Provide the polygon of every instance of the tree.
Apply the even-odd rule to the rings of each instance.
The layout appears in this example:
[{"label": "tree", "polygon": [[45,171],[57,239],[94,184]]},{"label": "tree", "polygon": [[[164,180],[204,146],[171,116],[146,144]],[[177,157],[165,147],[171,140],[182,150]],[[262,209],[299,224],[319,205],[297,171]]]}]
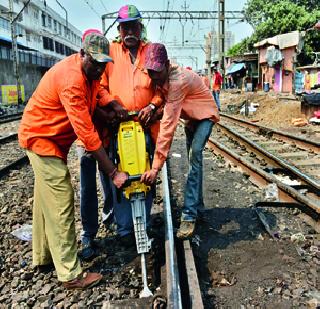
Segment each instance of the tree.
[{"label": "tree", "polygon": [[[311,28],[320,18],[320,0],[269,0],[268,2],[264,0],[248,0],[245,10],[246,21],[254,28],[254,32],[252,36],[243,40],[228,52],[228,54],[240,51],[243,53],[245,51],[252,51],[254,43],[273,36],[286,33],[297,30],[302,31]],[[305,44],[303,52],[299,57],[299,61],[303,63],[312,62],[312,51],[316,51],[319,47],[320,36],[319,32],[313,31],[309,31],[305,39]],[[306,9],[311,7],[313,9]]]}]

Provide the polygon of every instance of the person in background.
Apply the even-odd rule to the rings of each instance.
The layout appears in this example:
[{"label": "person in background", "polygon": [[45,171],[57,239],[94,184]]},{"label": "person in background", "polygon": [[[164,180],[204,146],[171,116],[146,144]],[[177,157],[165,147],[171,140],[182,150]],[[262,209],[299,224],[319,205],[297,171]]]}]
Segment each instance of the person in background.
[{"label": "person in background", "polygon": [[222,76],[216,67],[213,68],[212,85],[212,93],[217,106],[220,112],[221,105],[220,107],[220,93],[221,87],[223,80],[222,81]]},{"label": "person in background", "polygon": [[204,74],[201,76],[202,80],[207,88],[210,89],[210,82],[208,76],[205,74]]},{"label": "person in background", "polygon": [[[143,28],[140,11],[133,5],[125,5],[119,9],[117,18],[118,28],[120,35],[117,40],[111,43],[110,48],[110,56],[114,59],[114,64],[110,63],[106,66],[106,70],[102,76],[101,85],[105,92],[105,97],[109,97],[108,101],[118,104],[123,108],[124,112],[131,111],[139,111],[138,117],[140,122],[151,135],[153,143],[155,143],[158,133],[160,125],[158,118],[161,117],[161,106],[163,101],[161,97],[161,93],[156,91],[145,67],[145,60],[146,52],[150,44],[146,39],[142,37]],[[114,191],[113,205],[114,213],[117,226],[118,241],[125,247],[134,245],[134,239],[132,215],[130,201],[121,196],[120,203],[116,196],[115,189]],[[146,201],[147,217],[149,217],[153,199],[152,190],[147,194]],[[125,120],[126,115],[123,115],[121,120]]]},{"label": "person in background", "polygon": [[155,43],[150,46],[147,53],[145,66],[151,79],[160,87],[164,95],[165,103],[164,110],[162,118],[151,170],[144,173],[141,178],[141,181],[149,185],[155,182],[158,173],[162,167],[167,157],[173,138],[180,117],[186,120],[185,124],[185,128],[187,152],[189,157],[189,169],[184,194],[184,204],[182,208],[181,221],[180,227],[177,233],[177,237],[184,239],[192,236],[194,231],[196,221],[202,214],[204,208],[202,183],[203,179],[202,158],[202,153],[206,143],[211,133],[214,123],[219,121],[219,114],[210,91],[205,85],[200,77],[195,72],[170,64],[165,46],[159,43]]},{"label": "person in background", "polygon": [[127,174],[118,171],[109,159],[103,147],[100,139],[91,119],[96,105],[96,100],[99,90],[99,81],[107,62],[113,61],[109,54],[109,44],[106,38],[99,34],[93,33],[86,36],[82,48],[79,53],[70,56],[57,63],[44,75],[28,103],[24,111],[18,134],[20,147],[25,148],[35,175],[33,214],[33,229],[32,238],[33,264],[40,267],[54,264],[59,281],[63,282],[64,287],[70,289],[83,289],[97,284],[102,278],[102,274],[83,272],[77,253],[77,247],[75,229],[74,204],[74,195],[67,163],[67,156],[73,142],[78,138],[83,143],[86,150],[91,153],[98,162],[100,167],[112,180],[117,187],[121,187],[127,179]]}]

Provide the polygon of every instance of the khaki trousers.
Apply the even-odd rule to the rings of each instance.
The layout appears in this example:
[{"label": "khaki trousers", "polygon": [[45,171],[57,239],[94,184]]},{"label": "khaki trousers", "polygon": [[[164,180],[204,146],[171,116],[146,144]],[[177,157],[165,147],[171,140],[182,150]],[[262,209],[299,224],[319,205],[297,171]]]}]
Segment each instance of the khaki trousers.
[{"label": "khaki trousers", "polygon": [[77,256],[77,249],[75,229],[74,206],[74,192],[71,184],[70,173],[66,165],[61,158],[40,156],[31,151],[26,150],[35,175],[32,234],[33,265],[45,265],[53,262],[56,270],[59,281],[65,282],[76,278],[82,271],[80,262]]}]

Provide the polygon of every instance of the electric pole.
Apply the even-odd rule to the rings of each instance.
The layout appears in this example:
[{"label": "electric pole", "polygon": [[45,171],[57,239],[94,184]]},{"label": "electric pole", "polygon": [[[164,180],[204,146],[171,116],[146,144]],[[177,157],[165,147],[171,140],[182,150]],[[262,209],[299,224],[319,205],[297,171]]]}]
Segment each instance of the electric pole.
[{"label": "electric pole", "polygon": [[[185,41],[184,36],[184,28],[187,20],[185,19],[183,22],[180,18],[179,22],[180,21],[182,28],[182,45],[184,46]],[[186,1],[184,1],[184,6],[182,6],[182,10],[183,8],[185,13],[184,13],[186,16],[187,9],[190,7],[186,5]]]},{"label": "electric pole", "polygon": [[21,84],[18,65],[19,65],[18,60],[19,62],[18,51],[17,42],[16,25],[14,21],[14,18],[13,13],[14,15],[13,7],[13,0],[9,0],[10,20],[11,33],[12,47],[13,63],[13,67],[14,75],[16,79],[17,91],[17,100],[18,106],[22,103],[21,88]]},{"label": "electric pole", "polygon": [[205,35],[205,46],[206,62],[209,82],[211,86],[211,62],[212,44],[212,34],[210,31],[206,37]]},{"label": "electric pole", "polygon": [[222,75],[224,75],[224,66],[225,46],[225,0],[219,0],[218,9],[218,31],[219,59],[219,63]]},{"label": "electric pole", "polygon": [[[30,2],[32,0],[27,0],[24,4],[22,8],[16,16],[14,18],[13,0],[9,0],[9,13],[10,19],[11,33],[12,47],[13,63],[14,75],[16,79],[17,89],[18,106],[22,103],[21,88],[21,84],[19,72],[19,59],[17,43],[16,24],[16,22],[19,18],[23,11],[27,6]],[[21,34],[18,35],[21,36]]]}]

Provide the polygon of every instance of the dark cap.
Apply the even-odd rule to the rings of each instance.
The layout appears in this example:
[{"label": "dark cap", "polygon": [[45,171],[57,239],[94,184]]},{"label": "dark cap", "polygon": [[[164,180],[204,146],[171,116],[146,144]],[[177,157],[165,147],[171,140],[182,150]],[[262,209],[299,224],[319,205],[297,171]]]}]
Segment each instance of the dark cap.
[{"label": "dark cap", "polygon": [[83,44],[83,48],[84,52],[91,55],[93,59],[99,62],[105,63],[106,62],[113,62],[113,60],[109,55],[109,43],[107,39],[102,35],[98,33],[89,33],[84,37]]},{"label": "dark cap", "polygon": [[166,50],[165,45],[164,45],[160,43],[154,43],[149,45],[149,47],[146,54],[145,68],[151,70],[159,72],[163,70],[165,66],[168,59],[167,51]]},{"label": "dark cap", "polygon": [[126,5],[124,6],[123,6],[119,9],[118,14],[117,20],[119,23],[124,22],[132,21],[134,20],[138,20],[142,19],[141,14],[137,8],[133,5]]}]

